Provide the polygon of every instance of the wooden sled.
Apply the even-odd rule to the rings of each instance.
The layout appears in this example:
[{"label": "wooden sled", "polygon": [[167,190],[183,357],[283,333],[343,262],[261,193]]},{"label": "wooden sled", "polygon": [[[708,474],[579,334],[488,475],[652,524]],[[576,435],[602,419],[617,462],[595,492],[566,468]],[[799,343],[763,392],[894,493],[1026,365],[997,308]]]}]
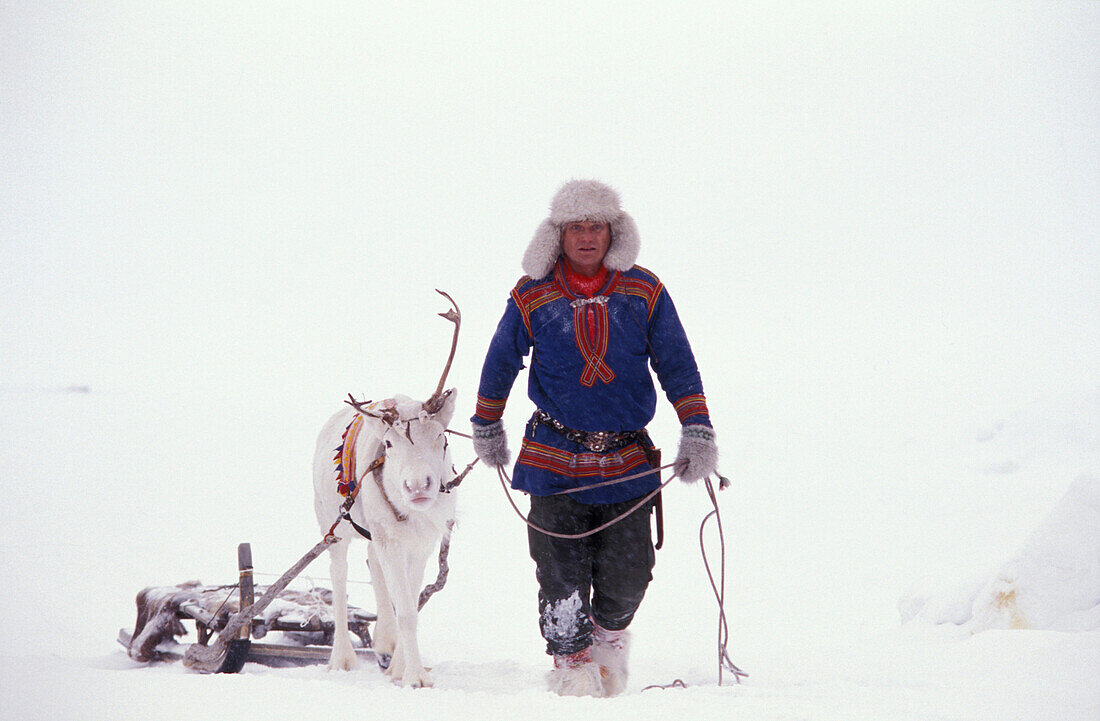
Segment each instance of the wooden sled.
[{"label": "wooden sled", "polygon": [[[195,582],[166,587],[144,588],[137,596],[138,615],[133,632],[122,628],[117,639],[133,659],[144,662],[184,660],[184,664],[202,671],[236,674],[249,661],[271,666],[287,666],[323,663],[329,659],[335,627],[331,606],[332,592],[327,589],[314,589],[308,592],[286,590],[285,585],[324,547],[320,544],[279,582],[268,587],[254,586],[250,543],[241,543],[238,548],[239,582],[228,586],[204,586]],[[348,626],[363,645],[355,651],[359,657],[372,659],[385,668],[390,658],[373,651],[369,627],[377,618],[375,614],[348,606]],[[188,633],[183,621],[193,622],[197,641],[190,644],[176,642],[176,638]],[[271,632],[281,632],[290,643],[256,643],[251,639],[261,639]],[[263,596],[264,603],[255,603],[256,593]],[[241,614],[242,608],[252,617],[245,619]]]}]

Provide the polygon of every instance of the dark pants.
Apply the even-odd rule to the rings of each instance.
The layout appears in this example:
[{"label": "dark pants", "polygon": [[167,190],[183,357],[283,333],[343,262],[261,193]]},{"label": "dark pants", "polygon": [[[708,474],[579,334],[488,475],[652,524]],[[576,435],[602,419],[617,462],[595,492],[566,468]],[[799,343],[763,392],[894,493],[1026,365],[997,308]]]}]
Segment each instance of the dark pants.
[{"label": "dark pants", "polygon": [[[539,585],[540,630],[547,643],[547,653],[567,656],[590,646],[593,620],[607,630],[622,630],[630,624],[650,582],[655,561],[649,518],[654,503],[650,501],[623,520],[596,534],[582,539],[559,539],[529,528],[529,548],[536,565],[536,575]],[[529,520],[535,525],[557,533],[576,534],[591,530],[627,511],[640,499],[612,504],[582,504],[564,495],[552,496],[532,496]]]}]

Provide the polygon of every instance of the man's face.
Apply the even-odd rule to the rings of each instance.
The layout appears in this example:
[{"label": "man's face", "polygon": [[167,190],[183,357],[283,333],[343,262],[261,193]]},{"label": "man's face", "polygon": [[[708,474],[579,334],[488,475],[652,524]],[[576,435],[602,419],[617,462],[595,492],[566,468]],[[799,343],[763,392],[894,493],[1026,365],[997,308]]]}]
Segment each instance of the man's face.
[{"label": "man's face", "polygon": [[599,271],[610,244],[610,229],[607,223],[584,221],[568,222],[563,228],[562,237],[563,252],[574,271],[587,276],[595,275]]}]

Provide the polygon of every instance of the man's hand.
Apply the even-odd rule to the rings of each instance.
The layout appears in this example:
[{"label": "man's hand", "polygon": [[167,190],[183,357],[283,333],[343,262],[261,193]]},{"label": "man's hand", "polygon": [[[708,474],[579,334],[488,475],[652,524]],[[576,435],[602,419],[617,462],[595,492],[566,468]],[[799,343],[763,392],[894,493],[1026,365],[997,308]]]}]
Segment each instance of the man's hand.
[{"label": "man's hand", "polygon": [[683,425],[677,457],[673,464],[674,471],[684,482],[693,483],[716,472],[718,456],[717,446],[715,442],[716,434],[712,428],[702,425]]},{"label": "man's hand", "polygon": [[510,452],[507,446],[507,438],[501,419],[487,425],[473,424],[473,444],[475,452],[480,459],[490,466],[506,466],[510,459]]}]

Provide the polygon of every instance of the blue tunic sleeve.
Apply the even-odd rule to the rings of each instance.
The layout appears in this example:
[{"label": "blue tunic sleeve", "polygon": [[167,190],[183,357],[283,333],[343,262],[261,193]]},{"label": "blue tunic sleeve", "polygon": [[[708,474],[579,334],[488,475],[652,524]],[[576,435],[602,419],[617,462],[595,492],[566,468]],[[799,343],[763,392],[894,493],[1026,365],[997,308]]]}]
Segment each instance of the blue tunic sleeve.
[{"label": "blue tunic sleeve", "polygon": [[475,413],[471,420],[474,424],[485,425],[501,419],[510,391],[519,372],[523,367],[523,358],[529,354],[532,344],[532,340],[521,313],[514,299],[510,296],[503,315],[492,338],[481,373]]},{"label": "blue tunic sleeve", "polygon": [[711,426],[709,414],[700,374],[687,337],[672,300],[667,291],[662,288],[652,311],[648,326],[648,332],[652,366],[669,401],[673,406],[682,425],[695,424]]}]

